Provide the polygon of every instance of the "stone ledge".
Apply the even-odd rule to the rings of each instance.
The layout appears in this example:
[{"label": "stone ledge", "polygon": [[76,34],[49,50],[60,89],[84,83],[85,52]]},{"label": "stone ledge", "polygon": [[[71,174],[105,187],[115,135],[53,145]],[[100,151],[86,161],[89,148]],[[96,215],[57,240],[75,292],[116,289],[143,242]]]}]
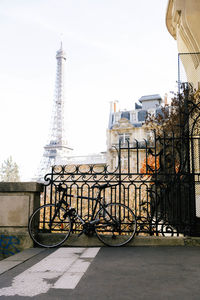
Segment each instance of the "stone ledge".
[{"label": "stone ledge", "polygon": [[[188,245],[193,246],[197,246],[197,244],[193,245],[190,241],[190,244],[187,238],[187,245],[186,243],[185,245],[185,240],[186,238],[182,237],[168,237],[140,236],[136,236],[125,246],[127,247],[142,246],[183,246]],[[90,237],[83,235],[79,237],[78,236],[73,234],[69,238],[62,246],[69,246],[90,247],[98,247],[105,246],[96,236]]]},{"label": "stone ledge", "polygon": [[[200,246],[200,238],[198,237],[166,237],[146,236],[136,236],[125,246],[127,247],[142,246]],[[106,246],[95,236],[91,237],[85,236],[83,235],[79,237],[76,235],[70,235],[69,239],[61,246],[69,246],[90,247],[97,247]]]},{"label": "stone ledge", "polygon": [[44,188],[44,186],[42,183],[34,182],[0,182],[0,193],[11,192],[43,192]]},{"label": "stone ledge", "polygon": [[184,241],[185,246],[200,246],[200,237],[186,237],[185,236]]},{"label": "stone ledge", "polygon": [[153,236],[138,236],[134,238],[133,239],[128,245],[131,246],[184,246],[184,238],[182,237],[171,237]]}]

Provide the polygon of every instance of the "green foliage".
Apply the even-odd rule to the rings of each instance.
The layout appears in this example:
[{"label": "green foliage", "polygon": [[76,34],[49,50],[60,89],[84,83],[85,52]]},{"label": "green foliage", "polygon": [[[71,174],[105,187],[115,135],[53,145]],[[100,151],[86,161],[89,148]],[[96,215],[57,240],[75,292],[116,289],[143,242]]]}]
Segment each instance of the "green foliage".
[{"label": "green foliage", "polygon": [[2,164],[0,170],[0,180],[4,182],[16,182],[20,181],[19,170],[18,165],[13,161],[12,156],[9,156]]}]

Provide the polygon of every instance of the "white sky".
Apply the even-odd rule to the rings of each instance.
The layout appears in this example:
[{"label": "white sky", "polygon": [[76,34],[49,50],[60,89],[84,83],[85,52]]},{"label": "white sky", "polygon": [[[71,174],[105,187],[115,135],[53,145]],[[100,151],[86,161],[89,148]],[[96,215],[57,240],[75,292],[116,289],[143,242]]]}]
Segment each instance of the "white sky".
[{"label": "white sky", "polygon": [[75,150],[76,154],[98,153],[106,150],[106,130],[108,123],[110,101],[119,100],[121,109],[129,109],[134,108],[134,103],[143,95],[159,93],[163,97],[165,92],[176,91],[177,69],[177,59],[178,55],[176,43],[168,32],[165,23],[167,0],[27,0],[0,0],[0,133],[1,139],[0,164],[11,154],[19,166],[22,180],[28,180],[33,176],[40,162],[43,152],[43,147],[47,142],[49,131],[54,91],[56,71],[56,62],[55,55],[60,46],[60,34],[63,34],[63,44],[67,55],[66,72],[66,81],[67,135],[69,143]]}]

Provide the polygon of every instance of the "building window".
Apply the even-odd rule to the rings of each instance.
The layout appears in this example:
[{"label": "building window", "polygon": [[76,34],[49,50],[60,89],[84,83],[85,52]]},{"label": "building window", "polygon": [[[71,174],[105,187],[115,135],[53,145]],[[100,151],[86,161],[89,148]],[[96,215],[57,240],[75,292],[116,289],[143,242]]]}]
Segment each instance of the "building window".
[{"label": "building window", "polygon": [[134,112],[135,113],[131,113],[131,119],[132,123],[134,121],[136,121],[136,113]]},{"label": "building window", "polygon": [[124,134],[119,134],[119,143],[122,145],[128,145],[126,144],[130,143],[130,135],[126,133],[122,133]]}]

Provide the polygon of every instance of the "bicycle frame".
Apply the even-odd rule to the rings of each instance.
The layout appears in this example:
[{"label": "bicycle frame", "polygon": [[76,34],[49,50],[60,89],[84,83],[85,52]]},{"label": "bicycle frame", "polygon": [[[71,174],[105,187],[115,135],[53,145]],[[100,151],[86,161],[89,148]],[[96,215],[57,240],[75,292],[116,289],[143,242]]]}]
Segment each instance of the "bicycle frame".
[{"label": "bicycle frame", "polygon": [[[106,184],[99,187],[99,191],[97,196],[96,198],[81,196],[77,196],[77,198],[93,200],[96,202],[94,207],[92,211],[92,215],[89,222],[92,226],[92,222],[95,221],[95,216],[97,212],[97,207],[99,203],[100,208],[99,210],[103,208],[103,210],[107,213],[111,220],[115,223],[117,223],[116,219],[114,219],[112,215],[106,210],[107,204],[102,204],[101,201],[102,197],[101,196],[101,191],[105,188],[110,186]],[[63,199],[66,197],[73,197],[75,196],[71,194],[67,194],[67,190],[65,188],[59,187],[63,192],[61,199],[57,204],[57,208],[52,219],[50,221],[49,226],[50,224],[50,227],[54,220],[62,205],[63,204],[65,205],[68,210],[68,213],[67,210],[66,209],[66,215],[64,215],[65,218],[67,215],[67,214],[70,214],[70,210],[74,209],[75,208],[70,207],[67,201]],[[75,211],[76,215],[73,216],[77,218],[78,218],[81,223],[84,224],[86,223],[78,214],[75,209]],[[114,185],[112,186],[116,186],[118,185]],[[71,216],[71,215],[68,216],[72,217]]]}]

